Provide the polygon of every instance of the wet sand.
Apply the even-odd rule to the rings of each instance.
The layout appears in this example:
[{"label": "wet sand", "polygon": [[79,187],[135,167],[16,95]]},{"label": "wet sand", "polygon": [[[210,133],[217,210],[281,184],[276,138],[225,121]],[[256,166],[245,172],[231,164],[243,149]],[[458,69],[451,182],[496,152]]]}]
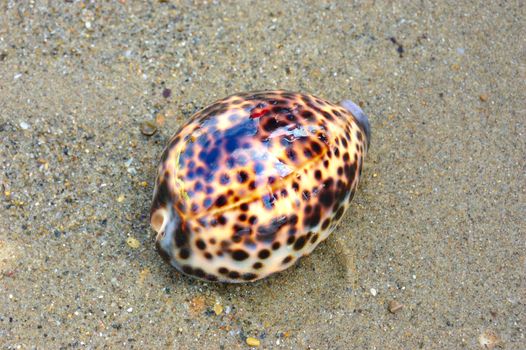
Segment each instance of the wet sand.
[{"label": "wet sand", "polygon": [[[521,1],[442,3],[418,2],[347,2],[325,5],[315,1],[219,2],[153,1],[150,5],[126,0],[107,3],[53,2],[0,3],[0,205],[0,349],[136,348],[211,349],[246,349],[248,337],[259,340],[259,349],[475,349],[497,345],[507,349],[525,348],[525,168],[526,141],[524,5]],[[329,239],[293,268],[263,281],[242,285],[209,284],[184,277],[165,264],[155,251],[148,216],[157,164],[166,141],[192,113],[221,97],[240,91],[277,88],[308,92],[335,102],[347,98],[362,104],[372,123],[373,137],[360,188],[342,223]],[[153,136],[142,135],[139,124],[149,120],[162,124]],[[387,307],[394,300],[404,306],[393,314]]]}]

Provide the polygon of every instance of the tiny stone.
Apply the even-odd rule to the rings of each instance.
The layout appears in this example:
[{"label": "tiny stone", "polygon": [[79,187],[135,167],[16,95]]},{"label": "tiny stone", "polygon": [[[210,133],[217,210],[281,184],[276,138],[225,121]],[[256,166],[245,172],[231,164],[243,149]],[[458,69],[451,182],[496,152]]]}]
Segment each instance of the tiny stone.
[{"label": "tiny stone", "polygon": [[388,308],[389,312],[393,313],[394,314],[401,310],[404,306],[404,305],[395,300],[391,300],[388,304]]},{"label": "tiny stone", "polygon": [[155,123],[151,121],[145,121],[140,124],[140,130],[143,135],[147,136],[151,136],[157,132],[157,127]]},{"label": "tiny stone", "polygon": [[171,90],[167,88],[165,88],[162,93],[163,97],[168,98],[171,96]]},{"label": "tiny stone", "polygon": [[488,96],[487,94],[481,94],[479,97],[480,101],[485,102],[487,101],[489,97]]},{"label": "tiny stone", "polygon": [[133,307],[132,309],[131,307],[127,309],[127,312],[130,313],[133,311]]},{"label": "tiny stone", "polygon": [[129,247],[133,249],[136,249],[140,247],[140,243],[136,238],[130,237],[128,238],[127,238],[126,242]]},{"label": "tiny stone", "polygon": [[22,129],[25,130],[29,129],[30,125],[28,123],[24,122],[20,122],[20,124],[19,124]]},{"label": "tiny stone", "polygon": [[260,344],[260,340],[252,337],[248,337],[246,340],[247,345],[251,346],[252,347],[258,347]]},{"label": "tiny stone", "polygon": [[117,199],[117,202],[122,203],[124,201],[125,197],[122,193]]},{"label": "tiny stone", "polygon": [[484,349],[488,349],[490,350],[495,348],[496,347],[501,345],[501,340],[499,336],[494,332],[491,330],[486,330],[485,332],[480,335],[478,339],[480,346]]},{"label": "tiny stone", "polygon": [[374,296],[378,295],[377,294],[377,290],[375,288],[371,288],[370,291],[370,293]]},{"label": "tiny stone", "polygon": [[217,303],[218,304],[215,304],[213,308],[214,312],[216,315],[220,315],[223,311],[223,309],[222,305],[221,305]]}]

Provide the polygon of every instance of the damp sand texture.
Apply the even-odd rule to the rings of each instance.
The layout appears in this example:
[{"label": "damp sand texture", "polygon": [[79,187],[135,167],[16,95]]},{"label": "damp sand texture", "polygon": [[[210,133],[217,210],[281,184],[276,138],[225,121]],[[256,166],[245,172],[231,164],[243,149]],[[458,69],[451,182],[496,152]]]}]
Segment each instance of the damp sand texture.
[{"label": "damp sand texture", "polygon": [[[0,271],[0,349],[137,348],[208,349],[441,349],[526,348],[524,329],[525,206],[525,8],[521,1],[440,3],[415,1],[403,3],[339,1],[329,5],[317,1],[213,2],[154,1],[147,3],[125,0],[108,3],[69,1],[1,2],[0,7]],[[311,93],[331,101],[350,99],[361,105],[371,120],[373,134],[359,189],[339,228],[309,256],[281,274],[248,285],[211,284],[187,278],[165,264],[155,250],[148,218],[158,160],[168,139],[192,114],[215,100],[237,92],[277,88]]]}]

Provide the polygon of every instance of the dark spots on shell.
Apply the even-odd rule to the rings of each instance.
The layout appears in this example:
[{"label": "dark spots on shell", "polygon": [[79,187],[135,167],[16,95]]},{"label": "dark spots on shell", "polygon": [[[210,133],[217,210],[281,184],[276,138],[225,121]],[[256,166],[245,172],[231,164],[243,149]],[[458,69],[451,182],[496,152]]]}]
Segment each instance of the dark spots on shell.
[{"label": "dark spots on shell", "polygon": [[253,273],[246,273],[242,275],[241,278],[246,281],[255,280],[253,279],[257,278],[257,275]]},{"label": "dark spots on shell", "polygon": [[272,246],[272,250],[277,250],[279,249],[281,245],[280,242],[277,241],[273,243]]},{"label": "dark spots on shell", "polygon": [[194,185],[194,190],[195,192],[199,192],[203,190],[203,186],[201,182],[197,181]]},{"label": "dark spots on shell", "polygon": [[293,227],[291,227],[290,229],[289,227],[288,235],[291,236],[295,235],[297,232],[297,228]]},{"label": "dark spots on shell", "polygon": [[352,183],[353,180],[356,172],[356,163],[350,164],[352,165],[347,164],[344,166],[344,170],[347,180],[348,178],[349,183]]},{"label": "dark spots on shell", "polygon": [[216,147],[213,148],[207,152],[203,150],[204,151],[201,151],[198,158],[210,167],[214,168],[220,154],[220,149]]},{"label": "dark spots on shell", "polygon": [[295,237],[293,236],[289,236],[287,240],[287,245],[292,245],[295,241]]},{"label": "dark spots on shell", "polygon": [[334,155],[339,158],[340,154],[339,148],[335,148],[334,151]]},{"label": "dark spots on shell", "polygon": [[258,228],[256,238],[258,241],[267,242],[272,242],[275,238],[277,233],[283,226],[287,224],[287,217],[284,215],[274,219],[267,225],[263,225]]},{"label": "dark spots on shell", "polygon": [[189,258],[190,254],[190,250],[186,248],[182,248],[179,253],[179,257],[184,260]]},{"label": "dark spots on shell", "polygon": [[314,141],[312,141],[311,144],[311,148],[315,155],[316,154],[320,154],[322,151],[322,149],[319,143]]},{"label": "dark spots on shell", "polygon": [[322,113],[324,117],[328,120],[332,120],[331,121],[334,119],[332,115],[329,113],[325,111],[322,112]]},{"label": "dark spots on shell", "polygon": [[270,210],[273,208],[276,198],[271,194],[265,194],[267,195],[263,195],[261,199],[266,209]]},{"label": "dark spots on shell", "polygon": [[193,272],[194,275],[199,278],[204,278],[206,274],[205,273],[201,268],[195,268]]},{"label": "dark spots on shell", "polygon": [[292,148],[288,148],[286,151],[286,154],[289,159],[294,162],[297,158],[297,154],[296,153]]},{"label": "dark spots on shell", "polygon": [[314,227],[318,225],[321,218],[321,208],[319,204],[318,204],[313,208],[312,213],[311,213],[306,216],[304,220],[304,224],[305,226]]},{"label": "dark spots on shell", "polygon": [[187,265],[183,265],[181,269],[182,269],[183,272],[189,275],[193,275],[193,271],[192,267],[191,267]]},{"label": "dark spots on shell", "polygon": [[212,205],[212,201],[211,198],[205,198],[205,200],[203,202],[203,206],[206,208],[210,207]]},{"label": "dark spots on shell", "polygon": [[232,254],[232,258],[235,260],[240,261],[246,260],[249,256],[247,252],[243,250],[235,250],[230,254]]},{"label": "dark spots on shell", "polygon": [[211,245],[215,245],[217,242],[215,238],[211,238],[210,237],[209,242]]},{"label": "dark spots on shell", "polygon": [[308,149],[304,149],[304,151],[303,152],[305,157],[308,158],[312,158],[312,152]]},{"label": "dark spots on shell", "polygon": [[232,279],[239,279],[240,275],[239,272],[233,271],[232,271],[228,273],[228,277]]},{"label": "dark spots on shell", "polygon": [[320,170],[316,170],[315,172],[315,176],[316,180],[321,180],[322,176],[322,174]]},{"label": "dark spots on shell", "polygon": [[293,182],[292,187],[296,192],[299,191],[299,184],[297,182]]},{"label": "dark spots on shell", "polygon": [[328,218],[324,220],[321,227],[322,230],[326,230],[329,226],[331,221],[330,222],[330,218],[329,220]]},{"label": "dark spots on shell", "polygon": [[337,172],[338,176],[342,176],[343,174],[343,167],[339,166],[337,170]]},{"label": "dark spots on shell", "polygon": [[182,212],[186,211],[185,210],[185,206],[183,202],[179,201],[176,205],[177,209]]},{"label": "dark spots on shell", "polygon": [[264,249],[260,251],[259,250],[258,257],[261,259],[265,259],[269,257],[270,255],[270,251],[268,249]]},{"label": "dark spots on shell", "polygon": [[251,217],[250,215],[249,222],[252,226],[253,225],[257,223],[257,217],[253,215]]},{"label": "dark spots on shell", "polygon": [[249,204],[247,203],[243,203],[240,205],[240,209],[243,211],[248,211],[249,209]]},{"label": "dark spots on shell", "polygon": [[243,222],[247,220],[247,215],[243,213],[244,214],[240,214],[238,217],[238,220],[242,222]]},{"label": "dark spots on shell", "polygon": [[348,162],[350,161],[350,157],[348,152],[346,152],[343,156],[343,158],[344,162]]},{"label": "dark spots on shell", "polygon": [[292,214],[289,218],[289,224],[294,226],[295,225],[298,223],[298,216],[296,214]]},{"label": "dark spots on shell", "polygon": [[310,121],[314,119],[314,115],[311,111],[307,110],[305,110],[300,113],[301,117],[305,119]]},{"label": "dark spots on shell", "polygon": [[288,256],[284,259],[282,263],[284,264],[288,264],[293,258],[293,257],[289,255],[290,256]]},{"label": "dark spots on shell", "polygon": [[257,270],[258,269],[259,269],[263,267],[263,264],[261,262],[257,262],[253,264],[252,267]]},{"label": "dark spots on shell", "polygon": [[220,225],[225,225],[227,221],[226,217],[224,215],[220,215],[217,220]]},{"label": "dark spots on shell", "polygon": [[242,241],[242,237],[240,236],[236,235],[232,237],[232,241],[235,243],[240,243]]},{"label": "dark spots on shell", "polygon": [[249,184],[249,189],[251,190],[255,190],[256,188],[256,186],[255,181],[251,181]]},{"label": "dark spots on shell", "polygon": [[202,239],[198,239],[196,242],[196,246],[201,250],[205,250],[206,248],[206,244]]},{"label": "dark spots on shell", "polygon": [[317,233],[313,235],[311,239],[311,243],[313,244],[318,240],[319,236],[319,234]]},{"label": "dark spots on shell", "polygon": [[288,191],[286,189],[282,189],[280,192],[281,197],[286,198],[288,195]]},{"label": "dark spots on shell", "polygon": [[187,243],[187,234],[185,231],[186,225],[178,225],[177,229],[176,227],[175,238],[175,243],[178,248],[185,246]]},{"label": "dark spots on shell", "polygon": [[344,207],[340,207],[337,211],[334,218],[337,222],[340,218],[341,218],[344,212]]},{"label": "dark spots on shell", "polygon": [[219,273],[223,275],[225,275],[229,273],[229,270],[228,269],[224,267],[220,267],[218,270]]},{"label": "dark spots on shell", "polygon": [[215,204],[217,207],[221,207],[225,205],[227,203],[227,199],[225,195],[222,195],[218,197],[215,203]]},{"label": "dark spots on shell", "polygon": [[[288,108],[280,106],[276,106],[272,108],[272,112],[276,114],[290,114],[292,111]],[[280,101],[276,101],[276,104],[284,105],[285,103],[285,101],[281,100]]]},{"label": "dark spots on shell", "polygon": [[302,193],[302,196],[305,201],[306,201],[310,200],[311,196],[310,192],[306,190],[305,189]]},{"label": "dark spots on shell", "polygon": [[269,176],[268,179],[268,184],[271,185],[276,181],[275,177]]},{"label": "dark spots on shell", "polygon": [[363,139],[362,133],[358,131],[356,131],[356,136],[357,140],[361,142]]},{"label": "dark spots on shell", "polygon": [[237,175],[237,179],[239,183],[245,183],[248,179],[249,176],[248,175],[245,171],[241,170],[243,171],[239,171]]},{"label": "dark spots on shell", "polygon": [[341,140],[343,147],[347,148],[348,147],[348,143],[346,139],[343,137],[341,137]]},{"label": "dark spots on shell", "polygon": [[330,160],[324,160],[323,164],[326,169],[328,168],[330,164],[329,161]]},{"label": "dark spots on shell", "polygon": [[326,208],[330,208],[333,204],[334,200],[334,193],[331,189],[327,188],[322,190],[319,196],[320,203]]},{"label": "dark spots on shell", "polygon": [[276,118],[275,117],[271,117],[266,119],[264,124],[263,125],[263,130],[264,130],[269,133],[271,133],[277,129],[281,127],[285,126],[288,124],[286,122],[280,121]]},{"label": "dark spots on shell", "polygon": [[227,185],[230,181],[230,176],[229,178],[228,174],[222,174],[220,178],[220,183],[223,185]]},{"label": "dark spots on shell", "polygon": [[213,258],[212,254],[208,252],[205,252],[204,255],[207,260],[212,260]]},{"label": "dark spots on shell", "polygon": [[296,250],[297,251],[302,249],[305,245],[306,241],[306,237],[304,236],[300,236],[296,241],[293,246],[294,250]]},{"label": "dark spots on shell", "polygon": [[206,194],[210,194],[214,193],[214,188],[210,186],[207,186],[206,190]]}]

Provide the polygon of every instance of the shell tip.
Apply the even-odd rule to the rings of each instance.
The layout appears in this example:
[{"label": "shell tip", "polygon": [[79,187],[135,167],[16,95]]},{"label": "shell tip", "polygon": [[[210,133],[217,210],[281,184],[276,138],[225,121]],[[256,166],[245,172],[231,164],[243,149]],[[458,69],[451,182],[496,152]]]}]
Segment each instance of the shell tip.
[{"label": "shell tip", "polygon": [[367,146],[369,147],[370,142],[371,138],[371,126],[369,120],[367,116],[359,106],[350,100],[343,100],[340,105],[350,112],[356,119],[356,120],[366,135],[367,139]]}]

